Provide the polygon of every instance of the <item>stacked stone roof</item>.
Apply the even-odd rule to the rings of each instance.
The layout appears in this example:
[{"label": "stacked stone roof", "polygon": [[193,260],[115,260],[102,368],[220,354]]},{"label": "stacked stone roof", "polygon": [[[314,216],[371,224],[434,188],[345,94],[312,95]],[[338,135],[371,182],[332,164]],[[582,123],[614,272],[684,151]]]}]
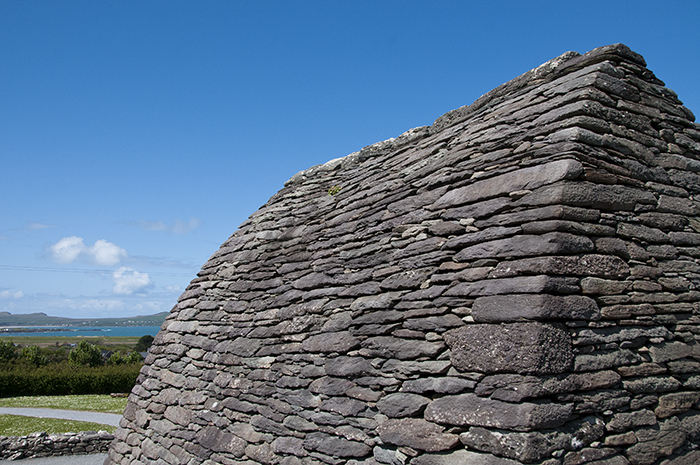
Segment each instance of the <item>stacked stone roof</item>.
[{"label": "stacked stone roof", "polygon": [[434,123],[297,174],[213,254],[179,300],[157,336],[126,409],[107,464],[308,464],[513,465],[524,463],[555,465],[699,464],[700,336],[700,218],[700,126],[672,92],[647,69],[643,58],[619,43],[580,55],[571,51],[493,90],[471,105],[449,112]]}]

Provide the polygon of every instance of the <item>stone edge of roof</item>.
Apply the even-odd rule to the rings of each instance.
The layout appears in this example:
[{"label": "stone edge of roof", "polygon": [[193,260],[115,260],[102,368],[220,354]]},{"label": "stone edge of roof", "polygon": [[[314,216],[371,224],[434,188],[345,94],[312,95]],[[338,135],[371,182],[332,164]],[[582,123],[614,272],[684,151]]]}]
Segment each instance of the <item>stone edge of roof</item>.
[{"label": "stone edge of roof", "polygon": [[383,152],[387,149],[394,149],[405,145],[413,141],[439,132],[449,127],[464,121],[496,100],[507,95],[525,88],[541,84],[600,62],[612,59],[631,62],[640,66],[646,67],[646,62],[642,56],[623,44],[619,43],[596,48],[582,55],[578,52],[568,51],[548,61],[497,87],[478,98],[472,103],[450,111],[437,118],[431,126],[423,126],[410,129],[397,137],[378,142],[365,147],[358,151],[303,170],[291,177],[284,185],[286,187],[301,182],[319,172],[332,171],[341,167],[357,163]]}]

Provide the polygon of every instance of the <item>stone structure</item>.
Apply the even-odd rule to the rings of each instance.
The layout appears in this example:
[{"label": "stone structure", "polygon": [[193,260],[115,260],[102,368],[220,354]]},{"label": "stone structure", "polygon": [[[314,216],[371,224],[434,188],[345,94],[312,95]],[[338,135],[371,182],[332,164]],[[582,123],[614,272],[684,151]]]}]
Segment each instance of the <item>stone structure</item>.
[{"label": "stone structure", "polygon": [[56,456],[90,454],[106,452],[115,436],[105,431],[93,432],[68,433],[60,434],[36,433],[26,436],[0,436],[0,460],[14,460],[32,458]]},{"label": "stone structure", "polygon": [[297,174],[214,253],[183,294],[158,335],[126,409],[107,464],[308,464],[513,465],[520,464],[675,465],[700,463],[697,439],[700,435],[700,325],[700,201],[700,127],[674,94],[646,68],[644,59],[621,44],[581,54],[569,52],[493,90],[468,106],[449,112],[432,124]]}]

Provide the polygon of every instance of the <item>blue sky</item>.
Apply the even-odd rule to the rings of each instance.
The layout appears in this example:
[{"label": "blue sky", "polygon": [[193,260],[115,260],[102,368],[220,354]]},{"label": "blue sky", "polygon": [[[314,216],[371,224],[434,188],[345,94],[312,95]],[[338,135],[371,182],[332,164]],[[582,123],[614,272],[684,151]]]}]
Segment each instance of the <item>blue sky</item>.
[{"label": "blue sky", "polygon": [[645,57],[649,66],[691,109],[700,115],[700,1],[598,1],[255,1],[20,1],[0,0],[0,311],[75,317],[134,316],[169,310],[202,265],[250,214],[266,202],[296,172],[395,136],[411,128],[430,124],[444,112],[472,102],[487,91],[568,50],[581,52],[620,41]]}]

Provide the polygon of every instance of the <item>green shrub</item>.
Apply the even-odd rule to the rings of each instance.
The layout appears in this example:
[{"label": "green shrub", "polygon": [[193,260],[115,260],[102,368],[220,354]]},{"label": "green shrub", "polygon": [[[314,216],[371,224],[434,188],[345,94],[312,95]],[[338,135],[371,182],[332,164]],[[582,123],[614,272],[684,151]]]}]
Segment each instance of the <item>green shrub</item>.
[{"label": "green shrub", "polygon": [[22,348],[20,355],[23,359],[27,360],[31,364],[37,366],[42,366],[47,364],[49,360],[48,360],[47,356],[43,355],[39,347],[35,345],[31,345]]},{"label": "green shrub", "polygon": [[16,346],[10,341],[6,341],[0,340],[0,362],[6,362],[11,360],[16,357]]},{"label": "green shrub", "polygon": [[27,369],[27,367],[15,366],[9,369],[0,369],[0,397],[40,395],[104,394],[130,392],[134,385],[138,376],[141,365],[137,364],[107,365],[98,367],[82,367],[64,363]]},{"label": "green shrub", "polygon": [[149,335],[143,335],[139,340],[133,349],[137,352],[146,352],[151,346],[153,342],[154,338],[153,336]]},{"label": "green shrub", "polygon": [[140,363],[143,359],[138,352],[131,352],[130,354],[126,355],[120,352],[114,352],[110,357],[107,363],[113,365]]},{"label": "green shrub", "polygon": [[104,363],[100,349],[86,341],[80,341],[78,345],[73,349],[71,351],[69,355],[69,362],[74,365],[79,366],[87,366],[94,367],[102,365]]}]

